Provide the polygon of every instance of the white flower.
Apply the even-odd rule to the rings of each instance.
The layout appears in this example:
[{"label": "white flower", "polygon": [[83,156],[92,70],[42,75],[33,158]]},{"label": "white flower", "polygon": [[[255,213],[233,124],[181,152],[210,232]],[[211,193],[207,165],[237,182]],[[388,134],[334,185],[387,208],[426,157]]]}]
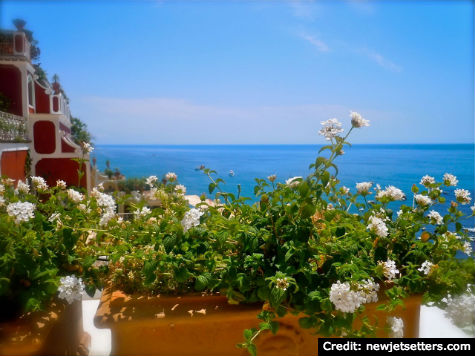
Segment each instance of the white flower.
[{"label": "white flower", "polygon": [[431,185],[435,183],[435,178],[428,175],[426,175],[421,178],[420,184],[426,186],[426,187]]},{"label": "white flower", "polygon": [[403,338],[404,334],[404,323],[402,319],[397,317],[388,317],[388,322],[390,326],[391,330],[390,337],[395,338]]},{"label": "white flower", "polygon": [[297,177],[293,177],[286,180],[286,185],[290,187],[291,188],[293,188],[299,185],[300,183],[300,181],[299,180],[303,178],[300,176],[295,176]]},{"label": "white flower", "polygon": [[356,128],[360,128],[366,126],[370,126],[369,124],[369,120],[364,119],[359,113],[351,111],[350,113],[351,121],[352,126]]},{"label": "white flower", "polygon": [[361,302],[362,304],[367,303],[371,303],[376,302],[378,301],[378,297],[377,292],[378,292],[380,287],[379,284],[375,283],[373,279],[368,279],[358,284],[358,292],[360,296]]},{"label": "white flower", "polygon": [[445,232],[442,236],[441,234],[441,240],[444,242],[449,242],[449,240],[460,240],[461,238],[458,234],[448,231],[449,232]]},{"label": "white flower", "polygon": [[358,193],[361,194],[365,195],[368,194],[368,193],[371,188],[373,183],[369,182],[359,182],[361,183],[356,183],[356,188]]},{"label": "white flower", "polygon": [[397,216],[400,217],[403,213],[403,212],[400,208],[397,212]]},{"label": "white flower", "polygon": [[90,230],[89,232],[88,230],[88,235],[86,239],[86,245],[92,244],[96,238],[97,234],[95,231]]},{"label": "white flower", "polygon": [[29,185],[25,183],[21,180],[19,180],[17,184],[17,187],[15,191],[16,193],[21,192],[26,194],[29,193],[29,189],[30,189]]},{"label": "white flower", "polygon": [[62,189],[66,189],[67,185],[65,181],[61,180],[57,180],[56,182],[56,186]]},{"label": "white flower", "polygon": [[383,266],[383,272],[386,278],[389,280],[395,279],[399,273],[399,271],[396,267],[395,261],[389,259],[385,262],[380,261],[379,264]]},{"label": "white flower", "polygon": [[134,211],[135,219],[140,219],[138,218],[144,217],[151,213],[151,211],[148,207],[144,207],[140,209],[136,209],[138,210]]},{"label": "white flower", "polygon": [[470,203],[471,200],[469,191],[464,189],[456,189],[455,192],[455,196],[457,201],[463,205],[466,204]]},{"label": "white flower", "polygon": [[458,184],[458,180],[457,180],[456,176],[453,175],[448,173],[445,173],[443,177],[444,184],[447,186],[455,186]]},{"label": "white flower", "polygon": [[267,177],[269,181],[274,182],[276,180],[277,176],[274,174],[275,175],[271,175]]},{"label": "white flower", "polygon": [[100,226],[104,226],[108,224],[110,220],[116,217],[116,215],[114,212],[106,210],[101,217],[99,224]]},{"label": "white flower", "polygon": [[418,268],[418,271],[422,272],[426,275],[428,275],[431,271],[434,265],[432,262],[425,260],[427,261],[423,262],[420,268]]},{"label": "white flower", "polygon": [[418,204],[423,207],[428,206],[432,204],[432,200],[427,196],[419,194],[416,194],[414,198],[417,204]]},{"label": "white flower", "polygon": [[33,184],[37,190],[43,191],[48,189],[48,186],[44,178],[37,176],[32,176],[31,179]]},{"label": "white flower", "polygon": [[29,202],[16,202],[8,204],[7,208],[6,208],[8,215],[15,218],[15,222],[18,224],[21,222],[26,222],[35,217],[34,216],[35,205]]},{"label": "white flower", "polygon": [[3,195],[5,191],[5,186],[2,184],[0,184],[0,195]]},{"label": "white flower", "polygon": [[343,187],[340,187],[340,190],[343,195],[347,195],[350,191],[351,190],[347,187],[345,186],[341,186]]},{"label": "white flower", "polygon": [[337,283],[332,284],[330,291],[329,297],[330,301],[334,304],[336,309],[346,313],[353,313],[362,303],[362,299],[360,294],[356,291],[351,290],[351,286],[348,282],[342,283],[338,280]]},{"label": "white flower", "polygon": [[153,175],[149,176],[146,180],[145,183],[150,186],[154,186],[152,185],[158,180],[157,176]]},{"label": "white flower", "polygon": [[97,188],[93,188],[92,193],[91,191],[91,196],[95,198],[98,206],[105,209],[108,213],[109,212],[115,213],[116,209],[116,205],[115,201],[113,197],[107,194],[100,192]]},{"label": "white flower", "polygon": [[447,306],[445,310],[445,315],[452,320],[454,324],[462,328],[466,327],[470,327],[474,325],[475,321],[475,295],[468,291],[461,295],[454,297],[448,295],[447,302]]},{"label": "white flower", "polygon": [[327,139],[325,140],[330,140],[336,136],[340,133],[344,131],[342,128],[342,124],[335,118],[330,119],[325,121],[322,121],[321,123],[323,127],[319,130],[319,134],[325,137]]},{"label": "white flower", "polygon": [[277,278],[276,280],[276,284],[277,288],[282,289],[284,291],[288,288],[289,284],[287,277],[283,277],[285,278]]},{"label": "white flower", "polygon": [[386,225],[383,220],[378,217],[374,216],[371,216],[368,220],[369,223],[367,227],[370,231],[374,232],[378,237],[387,237],[388,233],[388,229]]},{"label": "white flower", "polygon": [[68,189],[67,193],[70,200],[76,203],[77,203],[81,202],[84,198],[84,195],[80,193],[73,189]]},{"label": "white flower", "polygon": [[177,180],[177,176],[176,173],[172,172],[168,172],[165,176],[166,180],[169,181],[175,181]]},{"label": "white flower", "polygon": [[78,279],[76,276],[72,275],[70,276],[62,277],[60,280],[60,285],[58,288],[59,295],[57,296],[61,299],[65,299],[70,305],[75,300],[81,300],[84,289],[84,285],[81,278]]},{"label": "white flower", "polygon": [[86,210],[88,210],[86,206],[87,205],[80,203],[82,204],[78,204],[78,209],[85,212],[89,212]]},{"label": "white flower", "polygon": [[180,185],[176,185],[175,190],[178,194],[185,195],[186,193],[186,187],[184,185],[178,184]]},{"label": "white flower", "polygon": [[443,218],[437,211],[431,210],[427,216],[431,221],[432,222],[438,225],[441,225],[443,222]]},{"label": "white flower", "polygon": [[55,212],[57,213],[53,213],[49,218],[48,221],[51,222],[55,222],[55,221],[60,219],[61,215],[59,212]]},{"label": "white flower", "polygon": [[472,247],[470,243],[470,241],[469,243],[468,241],[464,243],[463,248],[463,252],[468,255],[470,255],[473,251]]},{"label": "white flower", "polygon": [[199,225],[200,223],[200,218],[204,213],[198,209],[194,208],[193,208],[186,212],[184,217],[181,222],[182,225],[185,232],[191,228]]},{"label": "white flower", "polygon": [[406,197],[404,193],[400,189],[395,187],[396,186],[388,186],[383,190],[378,191],[377,196],[376,194],[376,199],[380,200],[385,197],[390,199],[388,200],[392,201],[402,201],[406,199]]},{"label": "white flower", "polygon": [[86,142],[82,142],[81,144],[83,152],[87,154],[91,153],[94,149],[91,145],[92,144],[90,144]]}]

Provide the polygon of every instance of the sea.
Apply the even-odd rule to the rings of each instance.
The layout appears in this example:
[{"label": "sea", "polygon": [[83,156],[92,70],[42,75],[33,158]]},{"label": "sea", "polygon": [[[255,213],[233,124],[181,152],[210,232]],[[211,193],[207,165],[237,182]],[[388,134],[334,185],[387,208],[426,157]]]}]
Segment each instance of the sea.
[{"label": "sea", "polygon": [[[309,165],[314,162],[322,145],[97,145],[93,154],[97,161],[98,170],[105,170],[107,159],[112,169],[118,168],[126,177],[146,177],[152,175],[161,177],[168,172],[176,172],[179,183],[186,186],[188,194],[207,194],[210,181],[198,167],[203,166],[217,171],[217,176],[226,182],[223,190],[236,193],[238,183],[241,187],[241,196],[253,197],[255,178],[265,178],[275,173],[279,182],[295,176],[305,176],[310,173]],[[475,153],[473,144],[356,144],[344,149],[344,155],[337,157],[336,161],[339,171],[337,178],[354,193],[356,182],[370,181],[383,187],[393,185],[403,190],[409,199],[403,204],[412,204],[411,186],[418,183],[423,175],[430,175],[440,182],[444,173],[454,174],[459,181],[457,188],[469,189],[474,200],[474,173]],[[454,199],[454,187],[442,187],[447,200]],[[473,230],[475,218],[465,218],[462,225]],[[471,215],[470,205],[461,205],[462,212]],[[442,213],[446,212],[447,204],[436,207]],[[394,202],[391,207],[396,211],[401,203]]]}]

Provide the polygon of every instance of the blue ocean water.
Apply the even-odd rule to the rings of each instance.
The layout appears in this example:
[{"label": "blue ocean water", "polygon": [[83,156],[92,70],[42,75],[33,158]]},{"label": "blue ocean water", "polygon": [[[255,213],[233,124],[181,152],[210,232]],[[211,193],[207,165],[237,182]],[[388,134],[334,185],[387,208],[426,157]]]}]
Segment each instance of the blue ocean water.
[{"label": "blue ocean water", "polygon": [[[277,174],[277,180],[282,182],[293,176],[305,176],[310,172],[308,166],[315,161],[320,145],[182,145],[178,146],[160,145],[98,145],[94,152],[99,170],[104,170],[106,160],[111,161],[111,168],[117,168],[128,177],[137,177],[153,175],[160,177],[169,172],[175,172],[178,176],[179,182],[187,187],[187,194],[195,194],[208,193],[209,179],[196,168],[202,165],[215,170],[226,182],[225,190],[235,192],[237,184],[241,184],[243,196],[253,197],[254,177],[265,178],[272,174]],[[393,185],[403,190],[408,197],[412,197],[411,188],[412,184],[419,183],[421,177],[427,174],[433,176],[440,182],[445,172],[455,174],[459,181],[458,187],[468,189],[474,198],[474,165],[475,159],[474,145],[470,144],[405,145],[355,145],[345,148],[345,154],[337,158],[336,163],[339,168],[339,178],[343,184],[355,191],[356,182],[371,181],[382,186]],[[453,197],[454,188],[444,188],[447,199]],[[464,225],[474,227],[474,218],[465,221]],[[471,214],[469,205],[461,206],[466,214]],[[234,176],[229,176],[229,170],[234,170]],[[398,208],[396,203],[393,208]]]}]

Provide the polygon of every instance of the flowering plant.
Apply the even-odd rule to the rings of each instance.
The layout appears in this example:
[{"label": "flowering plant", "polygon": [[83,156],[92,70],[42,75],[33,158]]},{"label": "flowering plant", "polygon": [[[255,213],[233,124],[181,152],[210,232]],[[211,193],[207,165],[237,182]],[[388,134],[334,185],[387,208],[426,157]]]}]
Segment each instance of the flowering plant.
[{"label": "flowering plant", "polygon": [[[313,171],[308,177],[294,177],[280,184],[275,176],[256,180],[254,204],[246,197],[226,192],[222,188],[224,181],[208,168],[201,168],[211,181],[209,191],[216,200],[210,201],[202,197],[196,207],[190,209],[175,175],[169,173],[160,184],[155,176],[147,178],[152,194],[160,205],[152,210],[137,205],[133,220],[123,222],[108,231],[115,237],[108,251],[111,258],[109,269],[112,285],[128,292],[151,294],[165,293],[176,294],[195,292],[221,293],[227,296],[229,304],[263,302],[270,306],[258,315],[262,321],[258,329],[249,329],[244,332],[245,341],[240,345],[255,354],[256,348],[253,342],[263,330],[278,331],[276,317],[291,313],[300,315],[300,325],[326,335],[371,336],[380,328],[385,328],[393,336],[402,337],[403,321],[395,316],[377,326],[364,321],[361,328],[355,328],[354,322],[364,310],[366,304],[380,300],[388,311],[402,305],[405,297],[423,293],[425,302],[447,304],[449,295],[455,296],[465,292],[473,284],[475,269],[471,242],[460,220],[468,218],[458,207],[471,202],[470,192],[462,189],[453,190],[458,179],[447,173],[440,182],[429,176],[422,177],[420,184],[412,187],[413,197],[409,198],[396,186],[383,188],[370,182],[359,182],[354,191],[340,184],[335,159],[342,154],[351,131],[369,125],[369,121],[352,111],[350,129],[344,137],[342,125],[336,118],[323,122],[320,132],[329,142],[310,166]],[[441,189],[449,191],[455,197],[448,205]],[[396,215],[391,208],[395,201],[404,201]]]},{"label": "flowering plant", "polygon": [[98,248],[91,240],[91,236],[97,233],[90,230],[92,220],[100,221],[98,209],[103,209],[101,199],[99,195],[87,197],[79,191],[72,188],[68,189],[64,181],[58,180],[56,186],[50,188],[42,177],[31,177],[28,182],[19,181],[15,184],[13,180],[6,178],[0,180],[0,295],[2,303],[2,319],[14,317],[21,313],[43,309],[55,295],[69,303],[80,298],[84,289],[90,294],[94,294],[96,287],[100,285],[99,274],[100,267],[96,263]]}]

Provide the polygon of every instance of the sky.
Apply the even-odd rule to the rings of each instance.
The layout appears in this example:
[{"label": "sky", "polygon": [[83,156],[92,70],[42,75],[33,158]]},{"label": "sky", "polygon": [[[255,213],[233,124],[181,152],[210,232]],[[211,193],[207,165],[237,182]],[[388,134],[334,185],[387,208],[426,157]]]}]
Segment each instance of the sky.
[{"label": "sky", "polygon": [[187,1],[183,0],[103,1],[44,1],[0,0],[0,27],[13,29],[12,19],[19,17],[27,21],[26,28],[33,31],[41,49],[40,63],[50,77],[56,72],[69,98],[72,114],[86,122],[97,144],[318,144],[326,142],[318,133],[321,121],[336,117],[349,129],[351,109],[371,121],[371,127],[356,131],[351,141],[355,143],[474,143],[474,96],[473,1],[386,0],[318,1],[307,0]]}]

